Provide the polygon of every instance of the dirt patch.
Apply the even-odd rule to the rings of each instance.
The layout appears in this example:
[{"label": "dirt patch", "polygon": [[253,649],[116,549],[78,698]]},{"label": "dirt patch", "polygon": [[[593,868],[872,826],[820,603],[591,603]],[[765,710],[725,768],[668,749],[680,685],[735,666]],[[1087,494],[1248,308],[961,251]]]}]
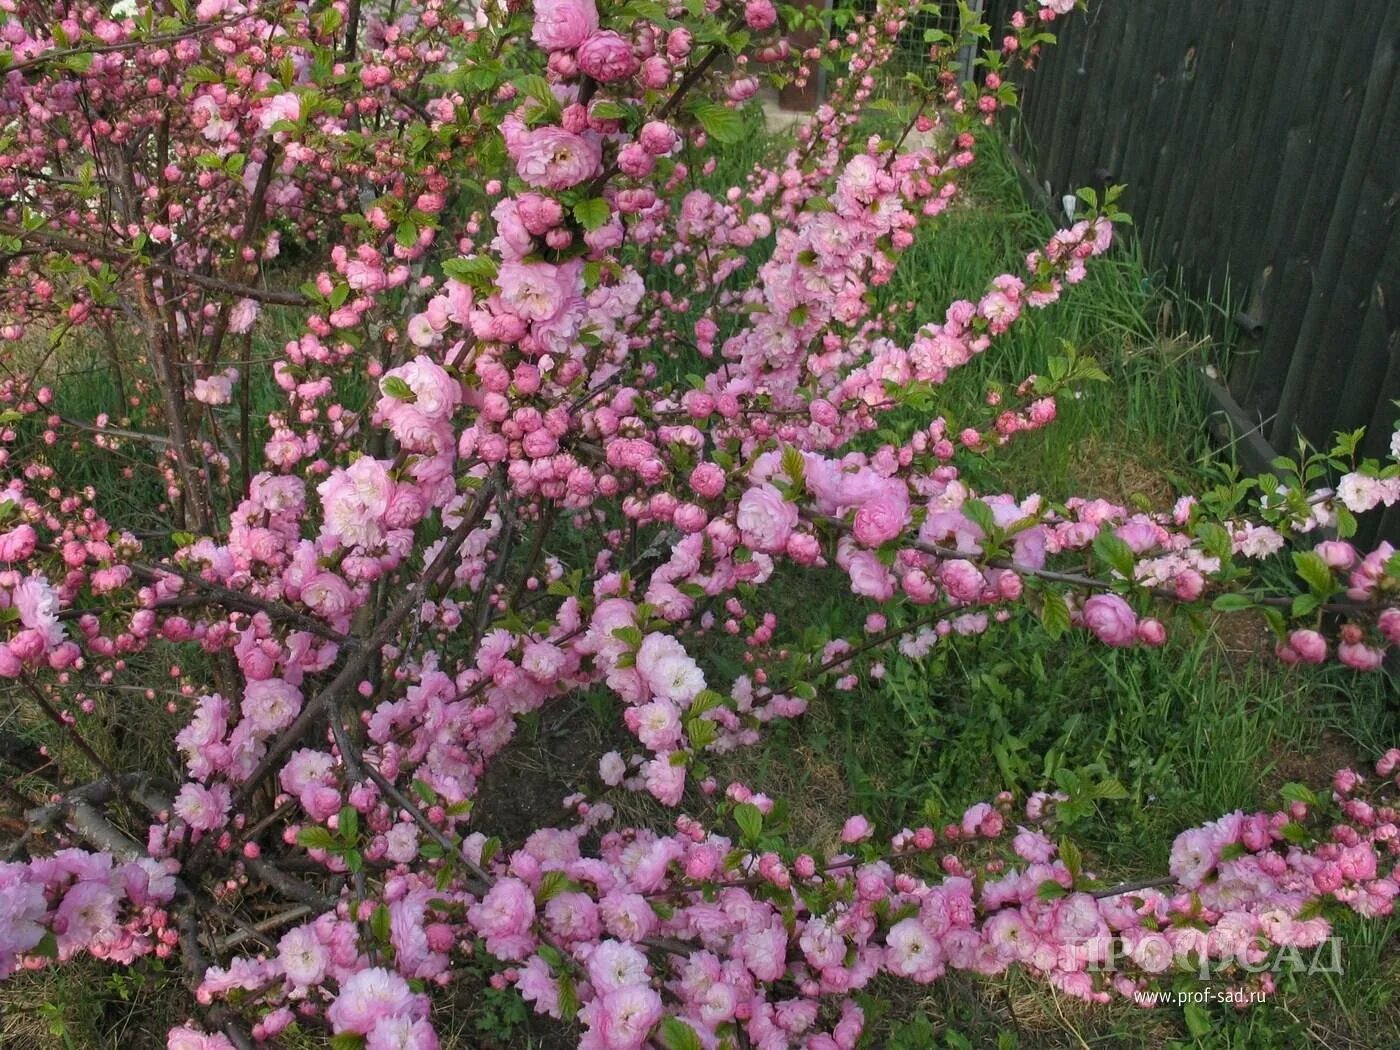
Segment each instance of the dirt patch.
[{"label": "dirt patch", "polygon": [[1365,773],[1365,764],[1355,742],[1336,732],[1324,731],[1308,751],[1276,751],[1274,763],[1262,781],[1267,794],[1275,794],[1286,783],[1302,783],[1316,790],[1325,789],[1336,771],[1348,766]]},{"label": "dirt patch", "polygon": [[560,802],[567,796],[580,791],[596,796],[602,786],[597,779],[598,760],[610,750],[619,749],[625,753],[637,744],[615,717],[600,725],[581,698],[571,697],[562,702],[569,708],[552,712],[547,709],[536,723],[522,725],[512,743],[490,761],[473,813],[472,826],[486,835],[499,837],[506,848],[517,846],[535,829],[561,822],[567,815]]},{"label": "dirt patch", "polygon": [[1221,655],[1233,669],[1242,670],[1258,665],[1263,660],[1274,660],[1273,652],[1277,639],[1267,621],[1256,612],[1236,612],[1215,616],[1210,625],[1210,630],[1216,641]]},{"label": "dirt patch", "polygon": [[1085,442],[1075,470],[1075,484],[1083,493],[1118,503],[1133,509],[1143,506],[1153,512],[1170,512],[1179,494],[1164,473],[1161,465],[1175,461],[1166,448],[1152,445],[1128,447],[1093,435]]}]

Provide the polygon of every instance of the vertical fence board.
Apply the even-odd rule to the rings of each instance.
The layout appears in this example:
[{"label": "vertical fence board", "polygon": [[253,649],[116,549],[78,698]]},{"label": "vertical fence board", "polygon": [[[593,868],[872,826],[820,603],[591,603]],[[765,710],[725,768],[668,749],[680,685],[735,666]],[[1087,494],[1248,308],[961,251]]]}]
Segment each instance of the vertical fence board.
[{"label": "vertical fence board", "polygon": [[[1112,181],[1127,185],[1124,201],[1153,264],[1178,273],[1193,294],[1219,296],[1228,283],[1233,304],[1262,325],[1262,336],[1232,362],[1229,390],[1278,448],[1290,449],[1299,431],[1316,445],[1329,444],[1332,431],[1370,425],[1367,454],[1386,454],[1400,390],[1400,3],[1336,0],[1092,0],[1089,11],[1055,26],[1061,38],[1024,82],[1024,102],[1013,133],[1056,200],[1080,186]],[[1011,8],[1000,0],[987,10],[1003,17]]]}]

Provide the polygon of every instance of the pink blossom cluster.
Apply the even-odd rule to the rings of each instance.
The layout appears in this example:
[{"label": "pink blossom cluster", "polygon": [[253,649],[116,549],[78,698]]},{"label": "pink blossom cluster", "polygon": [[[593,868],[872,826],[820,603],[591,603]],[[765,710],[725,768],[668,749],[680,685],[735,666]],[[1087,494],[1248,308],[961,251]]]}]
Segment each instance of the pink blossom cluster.
[{"label": "pink blossom cluster", "polygon": [[171,923],[168,906],[177,891],[173,865],[143,857],[125,862],[116,861],[111,854],[71,848],[24,863],[0,863],[0,980],[22,967],[45,965],[51,959],[65,962],[81,952],[118,964],[128,964],[151,952],[166,957],[178,940],[178,933]]}]

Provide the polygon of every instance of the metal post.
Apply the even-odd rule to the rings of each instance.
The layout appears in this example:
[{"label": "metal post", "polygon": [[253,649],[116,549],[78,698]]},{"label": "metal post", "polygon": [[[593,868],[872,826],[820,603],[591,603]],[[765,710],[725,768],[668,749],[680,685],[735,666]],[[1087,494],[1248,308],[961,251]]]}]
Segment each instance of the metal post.
[{"label": "metal post", "polygon": [[[962,69],[964,81],[973,79],[975,71],[975,64],[978,57],[978,50],[975,40],[964,48],[960,57],[960,64]],[[969,0],[968,6],[973,18],[980,20],[983,14],[985,0]]]}]

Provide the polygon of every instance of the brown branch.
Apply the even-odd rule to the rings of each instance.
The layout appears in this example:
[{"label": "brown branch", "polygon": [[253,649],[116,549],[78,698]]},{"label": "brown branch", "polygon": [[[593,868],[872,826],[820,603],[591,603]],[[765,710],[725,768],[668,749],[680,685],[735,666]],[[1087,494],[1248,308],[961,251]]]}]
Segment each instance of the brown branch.
[{"label": "brown branch", "polygon": [[[1115,581],[1074,573],[1035,568],[1004,557],[983,558],[977,553],[909,540],[899,540],[900,546],[947,560],[968,560],[985,567],[1012,572],[1018,575],[1090,590],[1113,591],[1121,581],[1156,598],[1176,603],[1190,604],[1190,600],[1183,598],[1170,588],[1141,584],[1134,580]],[[1316,607],[1322,611],[1352,614],[1380,609],[1379,603],[1359,603],[1347,601],[1324,603]],[[839,518],[803,509],[803,516],[848,532],[854,526]],[[1283,596],[1247,596],[1255,604],[1281,608],[1291,608],[1293,599]]]},{"label": "brown branch", "polygon": [[0,74],[20,73],[55,62],[79,56],[118,53],[146,46],[159,46],[231,27],[247,19],[260,17],[264,12],[255,10],[250,12],[207,23],[195,24],[182,29],[111,44],[94,44],[46,51],[29,59],[4,67],[0,67]]},{"label": "brown branch", "polygon": [[299,291],[266,289],[193,272],[159,260],[142,261],[127,251],[44,230],[29,230],[12,224],[0,222],[0,232],[43,245],[49,248],[98,258],[117,263],[130,263],[212,292],[274,305],[307,306],[313,301]]},{"label": "brown branch", "polygon": [[101,426],[63,416],[58,416],[60,423],[67,426],[101,435],[108,435],[116,437],[145,442],[164,447],[170,447],[173,443],[169,437],[163,435],[109,426]]},{"label": "brown branch", "polygon": [[[154,581],[162,575],[172,575],[199,588],[209,596],[205,603],[221,604],[238,611],[253,613],[265,613],[269,618],[334,642],[350,649],[359,648],[359,638],[337,631],[319,619],[306,615],[279,603],[264,599],[208,581],[197,573],[170,564],[154,565],[143,563],[131,563],[130,569],[144,578]],[[158,606],[164,601],[174,604],[172,598],[157,601]]]},{"label": "brown branch", "polygon": [[427,566],[407,594],[390,612],[330,683],[308,702],[291,726],[272,743],[261,761],[235,795],[231,809],[236,812],[242,809],[258,786],[329,706],[354,687],[378,651],[389,642],[408,617],[418,608],[428,590],[452,564],[462,544],[484,516],[495,494],[495,485],[489,485],[480,492],[472,507],[464,513],[461,522],[446,539],[432,563]]}]

